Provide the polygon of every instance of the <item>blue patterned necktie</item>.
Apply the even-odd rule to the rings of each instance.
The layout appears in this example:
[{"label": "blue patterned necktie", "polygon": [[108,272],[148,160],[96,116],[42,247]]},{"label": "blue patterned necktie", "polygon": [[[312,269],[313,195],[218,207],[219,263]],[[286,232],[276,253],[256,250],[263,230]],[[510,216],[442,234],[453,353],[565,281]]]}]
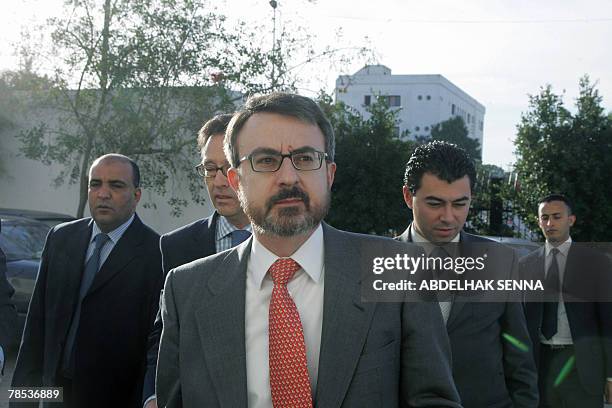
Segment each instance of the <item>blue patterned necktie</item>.
[{"label": "blue patterned necktie", "polygon": [[251,235],[252,234],[248,231],[244,230],[235,230],[231,232],[231,246],[234,247],[238,245],[248,239]]}]

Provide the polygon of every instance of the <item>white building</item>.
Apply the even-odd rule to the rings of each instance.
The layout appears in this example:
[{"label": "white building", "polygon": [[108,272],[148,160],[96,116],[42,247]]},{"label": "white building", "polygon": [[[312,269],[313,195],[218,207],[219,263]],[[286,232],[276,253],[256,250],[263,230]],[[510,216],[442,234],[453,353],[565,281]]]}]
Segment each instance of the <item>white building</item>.
[{"label": "white building", "polygon": [[431,126],[456,116],[462,116],[469,132],[470,137],[478,140],[481,146],[483,141],[483,127],[485,107],[476,100],[441,75],[392,75],[390,69],[383,65],[370,65],[363,68],[353,75],[341,75],[336,81],[335,96],[337,101],[342,101],[358,111],[367,119],[368,115],[366,108],[379,95],[387,98],[389,106],[400,109],[398,116],[399,122],[399,135],[409,131],[408,137],[413,139],[418,136],[430,136]]}]

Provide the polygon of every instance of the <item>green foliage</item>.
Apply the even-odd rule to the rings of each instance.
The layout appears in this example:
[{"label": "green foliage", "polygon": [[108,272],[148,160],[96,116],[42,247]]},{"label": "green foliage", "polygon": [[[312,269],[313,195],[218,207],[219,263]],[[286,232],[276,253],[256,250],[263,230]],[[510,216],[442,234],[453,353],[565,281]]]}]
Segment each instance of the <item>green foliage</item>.
[{"label": "green foliage", "polygon": [[402,191],[404,168],[415,146],[413,142],[401,142],[395,133],[397,124],[397,111],[388,108],[382,97],[369,107],[370,118],[366,120],[342,103],[332,105],[330,98],[320,97],[320,103],[331,121],[336,135],[336,157],[337,169],[334,184],[332,188],[332,204],[327,220],[330,224],[342,229],[357,232],[393,236],[402,232],[410,222],[410,211],[403,200]]},{"label": "green foliage", "polygon": [[514,199],[516,208],[533,230],[537,232],[537,205],[540,198],[551,193],[564,193],[574,202],[574,210],[578,219],[572,230],[572,238],[581,241],[610,241],[612,237],[612,182],[610,176],[612,165],[612,122],[601,105],[603,99],[586,75],[579,82],[580,92],[576,102],[576,113],[572,114],[564,105],[562,95],[555,94],[550,85],[541,88],[540,93],[529,98],[529,110],[522,115],[515,142],[517,158],[516,169],[518,173],[520,189],[516,193]]},{"label": "green foliage", "polygon": [[[87,168],[97,156],[111,152],[123,153],[136,159],[141,167],[144,186],[166,196],[176,215],[187,201],[177,196],[187,184],[196,203],[203,200],[201,183],[191,171],[198,158],[195,143],[195,134],[202,123],[219,111],[233,111],[236,93],[228,90],[232,84],[240,84],[243,91],[261,90],[260,80],[266,69],[265,53],[256,46],[242,44],[244,25],[234,30],[225,29],[225,17],[206,11],[206,4],[201,1],[181,0],[148,0],[114,1],[85,0],[67,4],[66,17],[48,20],[53,46],[44,51],[54,73],[53,78],[36,82],[28,75],[11,75],[5,83],[13,90],[46,86],[39,109],[58,118],[57,122],[46,119],[21,132],[22,152],[26,157],[48,164],[57,163],[63,166],[56,176],[55,183],[80,183],[80,196],[77,215],[82,216],[87,196]],[[211,80],[209,75],[221,71],[225,87]],[[189,180],[181,180],[176,176],[188,174]]]},{"label": "green foliage", "polygon": [[462,117],[456,116],[432,126],[431,133],[431,140],[437,140],[444,141],[455,144],[465,149],[474,160],[481,160],[481,153],[480,144],[478,140],[473,139],[468,136],[469,132]]},{"label": "green foliage", "polygon": [[[49,20],[46,27],[51,35],[50,46],[21,46],[20,54],[28,61],[23,71],[6,77],[5,87],[12,90],[43,90],[36,98],[38,105],[31,128],[21,132],[22,152],[27,158],[63,166],[55,178],[56,184],[79,183],[80,193],[77,216],[82,216],[87,198],[87,170],[93,160],[102,153],[119,152],[132,157],[141,165],[143,186],[165,196],[176,216],[187,202],[180,194],[188,186],[192,201],[198,203],[204,200],[202,184],[193,171],[193,166],[199,159],[195,141],[197,131],[203,122],[220,112],[232,112],[243,94],[261,93],[276,90],[295,90],[299,72],[288,67],[289,58],[298,50],[307,52],[308,62],[317,57],[311,46],[309,34],[282,27],[272,53],[261,41],[262,27],[252,27],[240,22],[231,26],[208,0],[81,0],[65,2],[65,11],[61,17]],[[54,75],[42,78],[31,75],[34,58],[45,62],[45,68]],[[26,32],[26,38],[38,37]],[[44,121],[37,118],[44,112]]]}]

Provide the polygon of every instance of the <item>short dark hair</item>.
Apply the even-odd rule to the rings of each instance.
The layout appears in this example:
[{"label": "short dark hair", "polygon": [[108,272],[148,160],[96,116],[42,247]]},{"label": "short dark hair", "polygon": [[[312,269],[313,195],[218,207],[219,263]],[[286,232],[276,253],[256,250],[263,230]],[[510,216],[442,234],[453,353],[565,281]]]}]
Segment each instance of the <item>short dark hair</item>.
[{"label": "short dark hair", "polygon": [[111,154],[106,154],[95,159],[90,168],[89,172],[91,172],[91,168],[101,162],[108,161],[117,161],[125,163],[130,165],[132,169],[132,175],[134,187],[137,188],[140,186],[140,171],[138,166],[134,160],[129,157],[122,154],[116,153],[109,153]]},{"label": "short dark hair", "polygon": [[573,205],[569,199],[569,198],[562,194],[554,193],[556,194],[550,194],[542,198],[538,201],[538,206],[543,203],[548,203],[554,201],[559,201],[564,202],[568,209],[568,215],[573,215]]},{"label": "short dark hair", "polygon": [[198,149],[201,151],[210,137],[217,134],[224,134],[231,119],[233,115],[231,114],[218,114],[211,119],[204,123],[198,133],[197,140]]},{"label": "short dark hair", "polygon": [[240,159],[237,146],[237,138],[239,133],[249,118],[256,113],[274,113],[286,116],[290,116],[310,124],[318,126],[324,136],[325,148],[329,161],[333,161],[335,152],[335,141],[333,129],[330,123],[318,105],[312,99],[295,94],[277,92],[266,95],[258,96],[249,98],[242,109],[235,113],[227,128],[226,135],[224,142],[224,151],[230,163],[233,167],[237,167]]},{"label": "short dark hair", "polygon": [[409,189],[412,194],[416,194],[417,191],[421,186],[422,177],[424,173],[430,173],[441,179],[451,183],[467,175],[470,181],[470,188],[473,192],[476,179],[476,171],[474,163],[465,150],[454,144],[442,141],[433,141],[426,144],[419,146],[415,149],[406,165],[404,180],[404,185]]}]

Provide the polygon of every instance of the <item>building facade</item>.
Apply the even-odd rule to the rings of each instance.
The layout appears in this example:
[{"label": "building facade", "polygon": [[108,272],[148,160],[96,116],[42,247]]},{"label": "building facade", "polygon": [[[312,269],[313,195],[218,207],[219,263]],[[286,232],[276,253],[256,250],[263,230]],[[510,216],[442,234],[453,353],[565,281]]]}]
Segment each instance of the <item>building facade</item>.
[{"label": "building facade", "polygon": [[359,112],[368,119],[367,106],[375,102],[375,98],[379,96],[386,98],[389,106],[399,110],[398,117],[398,134],[405,139],[430,136],[432,126],[449,119],[458,116],[462,117],[467,128],[469,137],[478,140],[482,147],[485,108],[482,104],[441,75],[392,75],[391,70],[383,65],[367,65],[353,75],[343,75],[338,77],[336,81],[335,94],[336,101],[341,101]]}]

